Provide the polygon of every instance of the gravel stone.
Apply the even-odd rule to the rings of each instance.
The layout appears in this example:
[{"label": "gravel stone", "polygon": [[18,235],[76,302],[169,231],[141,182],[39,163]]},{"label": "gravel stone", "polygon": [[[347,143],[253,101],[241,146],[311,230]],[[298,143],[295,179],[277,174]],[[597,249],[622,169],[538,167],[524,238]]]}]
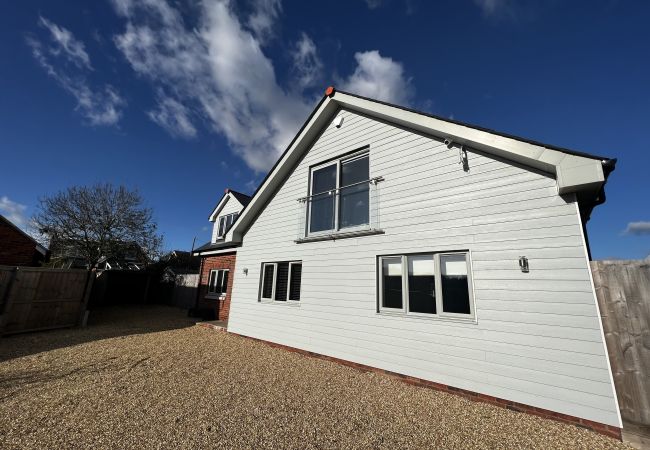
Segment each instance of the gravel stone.
[{"label": "gravel stone", "polygon": [[0,338],[0,449],[51,448],[147,449],[151,448],[284,449],[387,448],[506,449],[598,449],[631,448],[620,442],[581,428],[477,402],[430,389],[412,386],[383,374],[364,372],[327,361],[293,353],[234,335],[195,326],[181,311],[167,306],[112,307],[91,312],[88,328],[51,331]]}]

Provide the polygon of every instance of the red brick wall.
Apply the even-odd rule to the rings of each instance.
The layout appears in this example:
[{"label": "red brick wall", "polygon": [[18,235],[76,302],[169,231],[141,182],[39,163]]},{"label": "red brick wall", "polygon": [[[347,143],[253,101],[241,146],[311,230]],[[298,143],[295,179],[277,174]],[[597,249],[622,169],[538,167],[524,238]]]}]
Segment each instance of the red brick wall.
[{"label": "red brick wall", "polygon": [[37,265],[36,243],[17,230],[12,226],[4,222],[4,220],[0,220],[0,265],[19,266],[28,266]]},{"label": "red brick wall", "polygon": [[[212,256],[204,257],[203,260],[199,285],[199,307],[204,308],[214,308],[218,320],[227,320],[229,313],[232,288],[235,275],[235,270],[236,252]],[[226,292],[225,299],[221,300],[214,298],[206,298],[210,271],[216,269],[229,269],[228,283]]]}]

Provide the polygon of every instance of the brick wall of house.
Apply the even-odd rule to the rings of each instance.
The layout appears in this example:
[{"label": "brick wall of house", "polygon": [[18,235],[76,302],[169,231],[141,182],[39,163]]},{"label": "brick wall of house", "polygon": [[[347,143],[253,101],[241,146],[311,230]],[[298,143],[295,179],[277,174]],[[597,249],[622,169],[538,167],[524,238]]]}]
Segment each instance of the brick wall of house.
[{"label": "brick wall of house", "polygon": [[[199,308],[214,308],[218,320],[227,320],[229,315],[232,288],[235,275],[235,271],[236,252],[206,257],[203,258],[199,288]],[[228,283],[224,299],[210,298],[206,297],[208,292],[208,284],[210,271],[216,269],[229,269]]]},{"label": "brick wall of house", "polygon": [[35,242],[16,229],[11,225],[6,223],[4,220],[0,220],[0,265],[19,266],[30,266],[37,265],[38,261],[38,255]]}]

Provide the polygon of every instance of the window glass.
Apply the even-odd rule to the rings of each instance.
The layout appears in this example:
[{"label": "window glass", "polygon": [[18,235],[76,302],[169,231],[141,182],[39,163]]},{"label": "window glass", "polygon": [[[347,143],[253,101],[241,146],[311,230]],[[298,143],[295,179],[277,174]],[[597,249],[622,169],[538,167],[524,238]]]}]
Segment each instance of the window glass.
[{"label": "window glass", "polygon": [[215,270],[212,270],[210,273],[209,277],[208,286],[208,292],[211,293],[215,291],[215,284],[216,274],[217,274]]},{"label": "window glass", "polygon": [[218,232],[218,236],[222,236],[224,232],[226,220],[224,216],[221,216],[219,219],[219,225]]},{"label": "window glass", "polygon": [[225,294],[227,290],[228,280],[229,275],[229,271],[225,270],[227,271],[223,271],[222,283],[221,284],[220,289],[220,293],[221,293]]},{"label": "window glass", "polygon": [[341,163],[341,180],[339,222],[341,228],[364,225],[369,223],[369,187],[368,183],[356,184],[369,180],[369,158],[367,154],[366,156]]},{"label": "window glass", "polygon": [[443,311],[448,313],[471,314],[466,256],[465,254],[455,254],[451,255],[440,255],[442,297]]},{"label": "window glass", "polygon": [[302,266],[300,263],[292,263],[290,271],[289,292],[289,300],[299,300],[300,298],[301,272]]},{"label": "window glass", "polygon": [[427,255],[418,255],[408,256],[408,290],[409,312],[436,314],[435,291],[435,282],[434,261],[433,254]]},{"label": "window glass", "polygon": [[274,264],[265,264],[263,270],[263,275],[262,298],[272,298],[273,286]]},{"label": "window glass", "polygon": [[398,258],[382,258],[382,277],[383,281],[382,286],[382,308],[395,308],[400,309],[403,307],[402,292],[402,260],[399,256]]},{"label": "window glass", "polygon": [[220,293],[222,292],[221,289],[223,278],[223,271],[219,270],[216,274],[216,279],[214,292]]},{"label": "window glass", "polygon": [[335,192],[333,191],[336,187],[336,174],[337,166],[334,164],[314,171],[312,181],[312,195],[310,203],[310,232],[316,232],[334,229],[334,210]]},{"label": "window glass", "polygon": [[278,263],[277,266],[276,285],[275,296],[275,300],[282,301],[287,301],[287,296],[289,268],[289,263]]}]

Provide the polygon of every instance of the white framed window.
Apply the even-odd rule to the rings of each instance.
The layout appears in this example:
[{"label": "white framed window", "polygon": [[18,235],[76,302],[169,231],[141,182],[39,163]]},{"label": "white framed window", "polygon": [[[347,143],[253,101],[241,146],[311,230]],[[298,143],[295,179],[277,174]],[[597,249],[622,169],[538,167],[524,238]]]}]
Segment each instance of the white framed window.
[{"label": "white framed window", "polygon": [[283,262],[262,263],[260,286],[260,301],[291,302],[295,302],[300,300],[300,294],[302,267],[302,261],[289,261]]},{"label": "white framed window", "polygon": [[227,290],[229,275],[229,269],[214,269],[210,271],[208,283],[208,294],[213,295],[217,295],[221,296],[226,294]]},{"label": "white framed window", "polygon": [[313,167],[310,171],[309,206],[307,210],[307,230],[310,235],[329,233],[344,229],[348,231],[369,227],[370,221],[369,154],[368,150],[351,155]]},{"label": "white framed window", "polygon": [[444,317],[470,319],[475,318],[470,256],[469,251],[453,251],[449,252],[407,254],[401,255],[378,256],[378,312],[394,313],[428,317]]},{"label": "white framed window", "polygon": [[218,226],[217,237],[223,237],[224,235],[229,229],[236,220],[239,214],[238,212],[230,214],[221,216],[218,219]]}]

